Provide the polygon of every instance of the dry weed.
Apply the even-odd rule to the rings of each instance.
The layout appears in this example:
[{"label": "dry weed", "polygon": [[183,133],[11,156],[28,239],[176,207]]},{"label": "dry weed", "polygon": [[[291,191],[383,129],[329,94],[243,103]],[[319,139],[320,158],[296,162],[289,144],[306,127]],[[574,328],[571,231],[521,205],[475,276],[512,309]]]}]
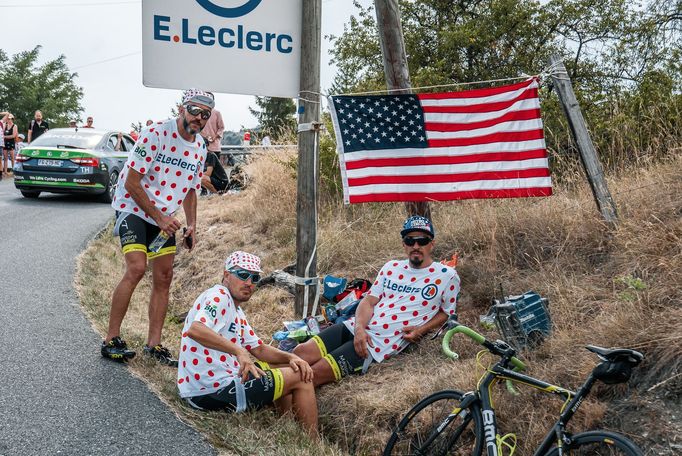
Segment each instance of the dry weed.
[{"label": "dry weed", "polygon": [[[486,312],[491,298],[499,295],[500,283],[507,295],[532,289],[549,298],[555,329],[553,336],[535,352],[524,354],[532,375],[576,389],[597,361],[583,345],[626,346],[642,350],[648,358],[628,386],[598,388],[571,424],[577,430],[600,425],[613,399],[637,402],[640,392],[680,371],[682,343],[682,198],[681,157],[666,163],[632,171],[610,182],[622,221],[617,230],[610,231],[600,221],[590,192],[577,171],[551,198],[444,203],[433,206],[437,236],[436,257],[445,259],[457,252],[463,287],[459,303],[460,320],[477,329],[478,315]],[[237,416],[194,413],[177,400],[173,372],[136,360],[130,364],[186,420],[205,432],[218,447],[244,454],[377,454],[385,443],[392,427],[417,400],[439,389],[471,389],[481,373],[474,360],[479,347],[459,338],[452,346],[462,355],[459,362],[448,361],[440,354],[438,342],[427,341],[400,356],[372,368],[366,376],[349,378],[318,391],[322,432],[331,444],[319,447],[307,442],[290,419],[279,420],[270,410]],[[243,193],[199,200],[199,245],[193,254],[182,252],[177,256],[168,322],[163,343],[176,349],[181,325],[169,316],[186,311],[199,293],[220,279],[224,257],[232,250],[244,249],[262,256],[266,270],[279,269],[295,261],[295,173],[290,164],[294,151],[260,157],[249,165],[250,187]],[[336,201],[325,201],[320,205],[318,271],[344,276],[372,278],[387,259],[403,256],[398,232],[404,216],[401,205],[363,205],[349,208]],[[104,236],[94,241],[79,261],[78,287],[82,303],[97,329],[103,331],[108,315],[110,293],[122,272],[122,258],[114,238]],[[502,430],[519,436],[518,454],[530,454],[563,404],[523,388],[521,399],[510,400],[502,388],[496,394]],[[264,287],[245,307],[254,327],[266,339],[292,314],[292,297],[280,290]],[[150,283],[143,282],[136,293],[122,331],[139,348],[146,333],[146,304]],[[680,380],[665,385],[680,394]],[[644,446],[653,443],[636,436]]]}]

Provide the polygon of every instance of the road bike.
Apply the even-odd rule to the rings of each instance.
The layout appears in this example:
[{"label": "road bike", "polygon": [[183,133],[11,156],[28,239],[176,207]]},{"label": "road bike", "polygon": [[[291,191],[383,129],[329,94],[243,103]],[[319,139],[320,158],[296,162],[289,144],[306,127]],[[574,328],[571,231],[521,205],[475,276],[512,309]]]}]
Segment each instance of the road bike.
[{"label": "road bike", "polygon": [[445,354],[455,360],[459,356],[449,348],[450,339],[459,332],[486,348],[479,353],[477,360],[488,352],[501,358],[497,363],[487,368],[474,391],[465,393],[454,390],[444,390],[428,396],[415,405],[402,419],[393,432],[383,452],[384,456],[397,455],[464,455],[511,456],[516,448],[516,434],[500,435],[491,398],[491,388],[500,381],[505,381],[510,392],[517,394],[512,383],[519,383],[559,397],[565,402],[558,419],[535,452],[533,456],[618,455],[642,456],[643,452],[631,441],[622,435],[610,431],[598,430],[572,434],[565,429],[597,381],[609,384],[625,383],[629,380],[633,368],[645,358],[642,354],[634,350],[621,348],[609,349],[588,345],[587,349],[597,355],[601,361],[593,370],[579,389],[575,392],[520,373],[525,369],[524,363],[517,358],[515,349],[502,340],[492,342],[473,330],[457,322],[456,317],[448,320],[434,338],[447,328],[442,347]]}]

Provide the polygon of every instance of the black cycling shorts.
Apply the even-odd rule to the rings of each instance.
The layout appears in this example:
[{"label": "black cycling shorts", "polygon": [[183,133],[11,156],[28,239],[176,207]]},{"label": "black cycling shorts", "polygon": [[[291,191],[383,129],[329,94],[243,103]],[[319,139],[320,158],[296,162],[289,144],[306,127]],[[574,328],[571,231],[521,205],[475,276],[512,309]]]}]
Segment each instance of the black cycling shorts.
[{"label": "black cycling shorts", "polygon": [[354,339],[353,333],[347,329],[343,323],[338,323],[325,329],[311,339],[318,347],[324,360],[328,362],[334,374],[337,381],[346,376],[353,373],[361,373],[365,360],[356,353],[353,343]]},{"label": "black cycling shorts", "polygon": [[[256,409],[272,403],[281,398],[283,391],[284,383],[283,376],[280,369],[270,369],[265,371],[265,375],[258,379],[249,374],[248,380],[243,383],[246,403],[241,406],[245,408]],[[238,387],[233,380],[230,385],[210,394],[186,398],[186,400],[192,407],[208,410],[224,410],[230,412],[243,411],[239,409],[238,398]]]},{"label": "black cycling shorts", "polygon": [[159,227],[147,222],[135,214],[117,212],[117,218],[115,230],[118,234],[124,255],[130,252],[144,252],[150,260],[166,255],[176,253],[176,243],[175,236],[172,236],[164,243],[159,251],[155,253],[148,250],[149,245],[155,240],[160,231]]}]

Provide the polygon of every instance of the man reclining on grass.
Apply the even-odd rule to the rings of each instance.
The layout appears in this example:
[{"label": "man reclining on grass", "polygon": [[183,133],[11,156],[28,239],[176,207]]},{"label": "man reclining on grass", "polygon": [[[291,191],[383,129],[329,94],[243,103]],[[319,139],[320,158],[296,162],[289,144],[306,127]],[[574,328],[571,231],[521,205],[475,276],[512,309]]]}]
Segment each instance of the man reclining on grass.
[{"label": "man reclining on grass", "polygon": [[382,268],[367,296],[359,304],[355,317],[326,329],[305,343],[296,347],[293,352],[312,365],[315,387],[339,379],[349,374],[364,371],[373,360],[378,363],[400,352],[411,343],[419,341],[430,330],[440,327],[455,310],[460,281],[455,269],[432,260],[435,232],[431,221],[426,217],[414,216],[407,219],[400,234],[403,239],[403,246],[408,259],[389,261]]},{"label": "man reclining on grass", "polygon": [[[248,408],[257,408],[274,402],[281,412],[292,410],[296,418],[311,435],[317,435],[318,412],[313,384],[313,373],[309,364],[297,356],[264,344],[249,325],[241,306],[249,300],[260,280],[260,260],[257,256],[238,251],[231,254],[226,260],[222,283],[207,290],[198,297],[186,318],[182,334],[177,383],[180,394],[193,408],[211,410],[242,411]],[[254,363],[248,353],[265,362],[263,368],[270,362],[284,367],[259,369]]]}]

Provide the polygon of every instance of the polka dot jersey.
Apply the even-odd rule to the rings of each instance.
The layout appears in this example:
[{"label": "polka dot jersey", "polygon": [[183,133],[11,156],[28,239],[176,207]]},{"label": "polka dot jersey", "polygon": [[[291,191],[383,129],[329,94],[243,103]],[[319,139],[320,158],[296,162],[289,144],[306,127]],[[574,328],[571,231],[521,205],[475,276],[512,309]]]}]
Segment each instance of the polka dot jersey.
[{"label": "polka dot jersey", "polygon": [[179,208],[190,190],[200,191],[201,186],[200,182],[203,174],[203,164],[206,158],[206,143],[200,135],[196,135],[195,141],[191,143],[184,140],[178,132],[176,118],[151,125],[148,129],[143,130],[128,158],[124,171],[120,175],[112,206],[116,211],[135,214],[152,224],[156,224],[135,202],[125,187],[129,169],[133,169],[143,175],[141,185],[154,206],[164,214],[171,215]]},{"label": "polka dot jersey", "polygon": [[198,297],[186,318],[181,340],[177,383],[181,397],[192,397],[211,393],[229,385],[238,375],[240,365],[236,356],[216,350],[207,348],[190,338],[187,333],[193,322],[200,322],[223,337],[249,351],[263,343],[250,326],[241,308],[235,305],[227,288],[222,285],[216,285],[203,293]]},{"label": "polka dot jersey", "polygon": [[[403,339],[403,329],[410,326],[420,326],[428,322],[442,309],[448,316],[455,313],[457,296],[460,288],[460,280],[457,273],[453,268],[434,262],[429,267],[417,269],[411,267],[408,260],[390,261],[383,266],[368,294],[381,299],[375,306],[367,328],[367,332],[375,346],[368,348],[375,362],[380,362],[403,350],[410,343]],[[349,330],[354,333],[355,317],[343,322]]]}]

